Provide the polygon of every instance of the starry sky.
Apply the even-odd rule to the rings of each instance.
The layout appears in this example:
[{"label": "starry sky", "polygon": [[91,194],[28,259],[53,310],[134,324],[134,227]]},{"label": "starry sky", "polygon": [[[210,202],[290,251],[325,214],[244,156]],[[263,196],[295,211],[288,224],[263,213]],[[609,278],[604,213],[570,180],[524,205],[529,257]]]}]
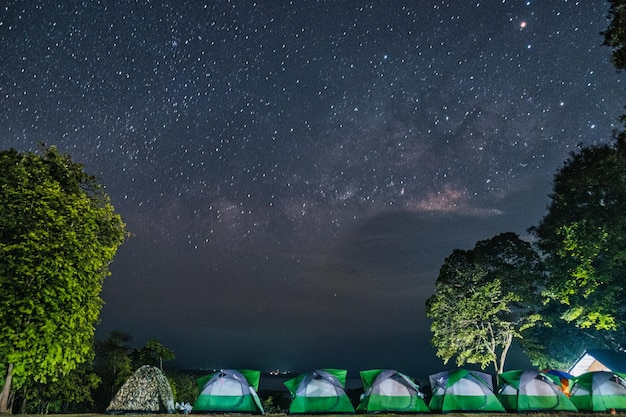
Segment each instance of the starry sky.
[{"label": "starry sky", "polygon": [[175,366],[185,368],[250,367],[265,370],[335,367],[353,370],[388,367],[415,374],[427,374],[444,368],[433,352],[423,303],[431,295],[440,266],[454,248],[469,249],[478,241],[509,230],[523,235],[544,216],[554,173],[576,146],[609,142],[625,100],[620,75],[612,66],[600,32],[608,27],[606,0],[476,0],[362,1],[266,0],[165,1],[131,0],[50,2],[4,0],[0,10],[0,148],[36,151],[39,142],[57,146],[102,181],[133,236],[119,249],[103,291],[104,306],[96,335],[103,338],[113,329],[130,333],[137,347],[154,337],[176,352]]}]

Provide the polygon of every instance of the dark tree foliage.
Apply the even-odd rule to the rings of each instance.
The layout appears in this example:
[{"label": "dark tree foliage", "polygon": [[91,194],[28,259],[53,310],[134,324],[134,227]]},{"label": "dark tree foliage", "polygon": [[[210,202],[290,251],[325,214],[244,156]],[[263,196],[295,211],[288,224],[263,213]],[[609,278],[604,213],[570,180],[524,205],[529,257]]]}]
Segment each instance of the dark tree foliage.
[{"label": "dark tree foliage", "polygon": [[[139,368],[144,365],[149,365],[163,368],[163,362],[174,359],[174,352],[163,345],[156,339],[149,339],[142,348],[135,349],[130,346],[132,338],[130,334],[115,330],[110,332],[104,340],[96,340],[95,345],[94,371],[102,381],[93,393],[94,410],[101,412],[105,410],[114,396],[130,376]],[[176,377],[168,376],[172,389],[176,396],[177,383],[181,384],[180,388],[185,396],[186,401],[193,402],[188,399],[190,391],[188,385],[189,381],[184,378],[184,374],[172,374]],[[195,386],[195,378],[192,382]]]},{"label": "dark tree foliage", "polygon": [[607,30],[601,33],[605,39],[603,44],[613,48],[611,59],[615,67],[619,70],[626,68],[626,0],[609,0],[610,6],[608,18],[609,18],[610,22]]},{"label": "dark tree foliage", "polygon": [[45,414],[89,413],[94,411],[93,402],[93,392],[100,382],[100,378],[93,372],[93,365],[90,361],[81,364],[75,369],[53,381],[49,381],[45,384],[34,381],[28,381],[16,394],[14,411],[24,414]]},{"label": "dark tree foliage", "polygon": [[135,351],[133,355],[135,359],[135,367],[137,368],[144,365],[149,365],[157,367],[163,371],[163,362],[173,360],[175,357],[174,352],[163,345],[156,339],[151,339],[146,342],[144,347]]},{"label": "dark tree foliage", "polygon": [[95,391],[94,398],[96,410],[100,411],[104,411],[109,404],[111,400],[121,386],[133,373],[132,358],[133,350],[129,344],[132,338],[128,333],[117,331],[111,331],[105,340],[97,340],[95,343],[95,353],[94,370],[101,379],[101,383]]},{"label": "dark tree foliage", "polygon": [[[624,341],[624,325],[626,321],[626,303],[624,303],[626,279],[626,152],[625,137],[622,133],[613,144],[582,148],[571,155],[555,177],[554,187],[548,212],[539,225],[531,230],[538,239],[537,244],[545,256],[545,261],[550,274],[550,281],[544,293],[550,303],[557,303],[551,308],[559,318],[579,329],[586,329],[593,338],[615,347]],[[552,325],[557,328],[562,325],[554,321]]]},{"label": "dark tree foliage", "polygon": [[592,349],[596,348],[609,349],[614,347],[605,343],[603,332],[591,328],[581,329],[561,319],[566,308],[562,304],[551,302],[542,311],[542,321],[526,333],[522,342],[523,349],[533,365],[540,369],[568,369],[576,360],[585,349]]},{"label": "dark tree foliage", "polygon": [[174,372],[167,375],[175,397],[175,400],[180,403],[188,403],[193,404],[199,394],[200,390],[196,382],[197,378],[196,376],[182,372]]},{"label": "dark tree foliage", "polygon": [[[626,68],[626,0],[609,0],[610,6],[608,17],[609,21],[609,25],[606,31],[600,32],[604,37],[604,45],[608,46],[612,48],[611,63],[620,71]],[[620,117],[622,123],[626,124],[626,113]]]}]

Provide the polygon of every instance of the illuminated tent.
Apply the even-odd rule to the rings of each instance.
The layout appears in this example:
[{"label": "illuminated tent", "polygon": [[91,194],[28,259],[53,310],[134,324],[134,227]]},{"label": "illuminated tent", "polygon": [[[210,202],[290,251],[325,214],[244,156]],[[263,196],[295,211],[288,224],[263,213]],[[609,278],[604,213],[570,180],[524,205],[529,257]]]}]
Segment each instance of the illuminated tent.
[{"label": "illuminated tent", "polygon": [[298,413],[353,413],[355,410],[346,393],[345,388],[347,371],[335,369],[326,369],[322,370],[316,370],[291,379],[284,383],[291,395],[292,401],[290,405],[289,412],[293,414]]},{"label": "illuminated tent", "polygon": [[200,393],[193,406],[193,412],[215,412],[263,414],[264,410],[257,394],[258,386],[260,378],[260,371],[254,370],[222,370],[198,379],[197,383]]},{"label": "illuminated tent", "polygon": [[441,412],[464,411],[497,412],[505,412],[504,408],[497,398],[493,391],[493,387],[492,376],[484,372],[462,369],[458,369],[453,371],[446,371],[435,374],[429,376],[432,392],[432,397],[429,405],[430,411]]},{"label": "illuminated tent", "polygon": [[558,376],[543,373],[533,370],[513,370],[502,373],[498,376],[500,387],[497,397],[507,411],[519,412],[538,411],[561,411],[578,412],[577,408],[563,392],[560,387],[560,381]]},{"label": "illuminated tent", "polygon": [[158,368],[153,366],[146,365],[139,368],[121,387],[111,401],[106,410],[107,414],[170,413],[174,413],[174,399],[172,391],[168,381],[162,371]]},{"label": "illuminated tent", "polygon": [[423,395],[419,390],[419,386],[409,377],[397,371],[389,369],[384,370],[376,369],[372,370],[361,371],[360,374],[363,386],[365,392],[359,405],[357,411],[370,413],[385,412],[417,413],[430,411],[423,399]]},{"label": "illuminated tent", "polygon": [[606,412],[612,409],[619,410],[626,410],[626,374],[616,372],[599,371],[585,373],[575,378],[572,383],[570,399],[575,404],[579,411]]}]

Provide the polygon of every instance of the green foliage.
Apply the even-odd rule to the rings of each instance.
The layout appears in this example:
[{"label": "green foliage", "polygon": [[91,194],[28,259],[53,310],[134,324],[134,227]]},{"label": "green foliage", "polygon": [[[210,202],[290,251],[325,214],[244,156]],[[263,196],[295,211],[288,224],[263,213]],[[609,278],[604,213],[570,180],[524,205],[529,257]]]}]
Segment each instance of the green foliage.
[{"label": "green foliage", "polygon": [[479,364],[483,369],[491,363],[497,372],[502,372],[508,350],[514,338],[522,338],[523,333],[534,326],[541,317],[534,309],[538,299],[538,285],[543,283],[544,277],[541,260],[528,243],[522,241],[514,233],[505,233],[488,240],[478,242],[474,249],[469,251],[456,250],[445,260],[436,283],[434,294],[427,301],[427,316],[432,319],[433,345],[445,363],[455,356],[458,367],[466,363]]},{"label": "green foliage", "polygon": [[168,379],[174,392],[175,400],[180,403],[187,403],[193,404],[199,394],[199,389],[196,382],[196,378],[193,376],[188,374],[177,372],[178,373],[168,374]]},{"label": "green foliage", "polygon": [[[578,152],[572,153],[555,177],[551,206],[538,227],[530,229],[538,238],[538,246],[544,255],[550,278],[544,293],[545,299],[544,322],[533,329],[527,339],[526,351],[535,365],[556,368],[569,366],[585,348],[615,348],[623,345],[625,338],[626,308],[623,302],[626,276],[626,133],[619,133],[614,144],[581,148]],[[626,69],[626,0],[610,0],[609,26],[602,34],[605,39],[604,44],[613,48],[611,61],[618,70]],[[621,120],[626,123],[626,114]]]},{"label": "green foliage", "polygon": [[[145,346],[139,349],[134,349],[129,345],[132,338],[128,333],[117,331],[111,331],[105,339],[95,341],[95,352],[94,369],[97,375],[101,378],[102,382],[93,395],[96,410],[104,411],[113,397],[132,374],[137,369],[144,365],[160,366],[162,361],[174,359],[174,352],[164,346],[157,339],[151,339],[146,342]],[[167,375],[176,399],[181,396],[188,402],[193,402],[197,394],[195,379],[190,380],[183,374]]]},{"label": "green foliage", "polygon": [[626,319],[626,307],[623,302],[625,294],[624,286],[626,276],[626,149],[623,133],[615,144],[584,148],[570,156],[555,177],[551,206],[538,227],[532,230],[538,238],[538,246],[546,256],[546,261],[550,274],[550,281],[544,293],[548,303],[558,303],[562,305],[560,318],[580,329],[592,329],[599,332],[607,340],[620,336]]},{"label": "green foliage", "polygon": [[151,339],[146,342],[144,347],[136,351],[135,355],[137,359],[136,367],[144,365],[151,365],[163,369],[163,361],[173,360],[175,357],[174,352],[164,346],[156,339]]},{"label": "green foliage", "polygon": [[93,411],[92,391],[100,384],[100,378],[94,373],[91,361],[81,364],[75,369],[53,381],[48,381],[45,385],[31,380],[24,385],[18,394],[18,403],[22,404],[22,412],[31,414],[52,413],[87,412]]},{"label": "green foliage", "polygon": [[59,154],[54,147],[43,149],[43,156],[11,150],[0,153],[0,291],[3,295],[0,305],[0,360],[5,364],[13,364],[12,374],[14,387],[19,388],[28,380],[44,383],[55,380],[71,371],[88,358],[93,339],[94,329],[102,304],[100,297],[103,280],[109,273],[108,266],[126,235],[125,226],[119,215],[115,213],[109,199],[95,179],[84,172],[82,165],[73,162],[68,155]]},{"label": "green foliage", "polygon": [[267,413],[271,414],[280,413],[284,411],[278,406],[278,405],[274,403],[274,398],[271,396],[266,397],[268,398],[262,399],[262,404],[264,412]]},{"label": "green foliage", "polygon": [[530,329],[525,335],[523,342],[524,351],[534,366],[540,369],[568,369],[585,349],[601,348],[605,349],[612,347],[604,343],[603,331],[599,331],[592,328],[586,329],[580,329],[562,320],[561,317],[565,309],[560,303],[549,303],[543,311],[543,320],[536,326]]},{"label": "green foliage", "polygon": [[94,369],[98,376],[101,378],[102,382],[96,391],[94,401],[97,410],[105,410],[108,405],[123,383],[132,375],[133,371],[131,356],[132,354],[132,349],[129,345],[131,338],[129,334],[118,331],[112,331],[105,340],[97,340],[95,343],[95,354]]}]

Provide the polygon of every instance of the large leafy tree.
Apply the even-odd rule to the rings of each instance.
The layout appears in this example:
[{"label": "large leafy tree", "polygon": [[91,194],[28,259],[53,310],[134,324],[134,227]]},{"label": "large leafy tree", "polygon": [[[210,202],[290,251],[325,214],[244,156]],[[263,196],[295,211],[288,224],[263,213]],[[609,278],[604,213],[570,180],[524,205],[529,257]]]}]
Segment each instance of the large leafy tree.
[{"label": "large leafy tree", "polygon": [[0,303],[0,358],[6,375],[0,399],[0,411],[7,411],[9,394],[12,388],[18,388],[27,380],[45,383],[71,371],[88,358],[93,341],[94,325],[98,319],[102,304],[100,294],[104,278],[109,274],[108,266],[126,235],[124,222],[114,209],[100,184],[67,155],[59,153],[54,147],[42,148],[43,155],[9,150],[0,153],[0,291],[2,295]]},{"label": "large leafy tree", "polygon": [[532,230],[538,239],[537,245],[545,255],[545,261],[550,273],[549,285],[544,293],[548,301],[557,304],[556,310],[560,311],[559,317],[572,326],[593,333],[593,337],[603,339],[604,343],[616,347],[624,340],[624,325],[626,321],[626,306],[624,302],[626,279],[626,139],[622,132],[613,144],[582,148],[570,156],[555,177],[551,203],[547,213],[538,226]]},{"label": "large leafy tree", "polygon": [[503,371],[507,354],[514,339],[522,337],[525,330],[535,325],[540,318],[535,308],[538,304],[539,288],[544,279],[542,261],[529,243],[522,241],[515,233],[504,233],[491,239],[478,242],[473,250],[456,250],[446,259],[436,282],[434,294],[427,301],[427,316],[432,319],[433,344],[439,357],[446,363],[455,356],[458,366],[468,363],[478,364],[483,368],[491,364],[499,374]]},{"label": "large leafy tree", "polygon": [[[551,279],[545,292],[546,304],[543,324],[532,329],[526,340],[526,352],[536,366],[556,368],[569,366],[585,348],[617,348],[624,342],[625,310],[620,299],[624,294],[624,232],[625,218],[623,212],[626,199],[624,149],[624,133],[621,132],[614,144],[584,148],[571,155],[555,178],[551,204],[548,213],[538,227],[530,229],[538,238],[538,246],[544,252]],[[609,0],[609,27],[601,33],[605,39],[604,44],[612,48],[611,61],[618,70],[626,69],[626,0]],[[626,123],[626,114],[621,119]]]}]

